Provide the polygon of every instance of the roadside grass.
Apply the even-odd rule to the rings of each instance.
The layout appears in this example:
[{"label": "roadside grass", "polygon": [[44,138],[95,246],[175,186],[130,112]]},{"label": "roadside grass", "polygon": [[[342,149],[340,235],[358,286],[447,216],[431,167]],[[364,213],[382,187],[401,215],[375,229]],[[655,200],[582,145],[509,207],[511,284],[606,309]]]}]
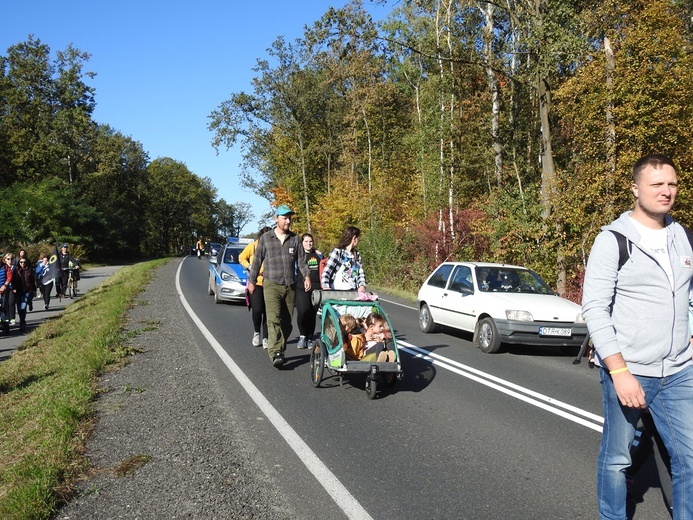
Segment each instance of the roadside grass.
[{"label": "roadside grass", "polygon": [[[0,364],[0,518],[9,520],[50,518],[58,505],[70,494],[70,483],[87,470],[88,464],[84,455],[84,447],[94,422],[93,401],[98,391],[98,377],[113,365],[126,362],[126,358],[135,351],[124,344],[127,338],[123,331],[123,323],[130,306],[144,303],[134,300],[154,274],[153,270],[169,260],[163,259],[137,264],[123,268],[101,285],[70,305],[60,316],[36,329],[14,355]],[[129,465],[133,467],[146,461],[138,459]]]},{"label": "roadside grass", "polygon": [[413,303],[417,303],[417,294],[410,291],[389,287],[386,287],[378,285],[369,285],[369,288],[375,292],[381,291],[386,292],[394,296]]}]

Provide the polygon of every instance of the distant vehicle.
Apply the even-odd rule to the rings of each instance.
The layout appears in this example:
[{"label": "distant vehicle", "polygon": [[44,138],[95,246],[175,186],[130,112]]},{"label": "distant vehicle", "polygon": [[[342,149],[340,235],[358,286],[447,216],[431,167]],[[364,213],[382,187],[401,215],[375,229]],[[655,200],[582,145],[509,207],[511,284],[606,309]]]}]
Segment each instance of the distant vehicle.
[{"label": "distant vehicle", "polygon": [[544,346],[579,347],[587,333],[580,306],[557,295],[538,274],[524,267],[500,264],[468,262],[445,262],[436,268],[423,284],[418,293],[419,325],[423,332],[432,332],[437,325],[443,325],[473,333],[473,341],[484,353],[493,353],[498,351],[502,343]]},{"label": "distant vehicle", "polygon": [[212,262],[216,261],[216,258],[218,254],[222,249],[223,248],[222,244],[214,242],[207,244],[207,254],[210,262]]},{"label": "distant vehicle", "polygon": [[208,293],[214,296],[215,303],[220,303],[224,301],[245,301],[245,290],[247,278],[247,274],[245,270],[238,261],[238,257],[245,247],[245,244],[227,243],[219,254],[218,253],[214,262],[210,262],[208,286]]},{"label": "distant vehicle", "polygon": [[233,243],[246,245],[253,242],[255,240],[251,238],[228,237],[227,238],[227,244],[231,244]]}]

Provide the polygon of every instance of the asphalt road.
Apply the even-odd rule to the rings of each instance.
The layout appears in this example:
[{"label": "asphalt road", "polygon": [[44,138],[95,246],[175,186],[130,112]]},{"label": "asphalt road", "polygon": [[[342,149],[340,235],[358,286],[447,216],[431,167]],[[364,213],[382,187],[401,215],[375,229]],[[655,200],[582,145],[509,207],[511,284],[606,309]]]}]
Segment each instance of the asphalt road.
[{"label": "asphalt road", "polygon": [[55,297],[55,286],[52,291],[50,305],[47,311],[43,309],[43,300],[40,294],[34,299],[33,311],[27,313],[27,331],[23,333],[19,331],[19,320],[17,315],[17,324],[10,327],[10,336],[0,335],[0,361],[12,355],[25,340],[30,333],[42,323],[60,314],[69,305],[80,298],[85,293],[102,283],[123,266],[104,266],[102,267],[91,267],[82,272],[78,285],[78,294],[74,300],[69,298],[60,300]]},{"label": "asphalt road", "polygon": [[[444,329],[427,335],[419,331],[415,306],[381,295],[381,303],[393,324],[403,356],[404,379],[373,401],[366,398],[363,377],[328,378],[321,388],[313,388],[309,379],[309,351],[296,349],[297,333],[288,345],[286,366],[281,370],[274,369],[265,350],[251,346],[252,325],[246,305],[215,304],[207,292],[208,263],[189,257],[182,262],[177,278],[191,322],[205,337],[202,354],[210,364],[220,389],[233,405],[240,426],[256,447],[256,454],[280,484],[280,492],[291,510],[299,512],[298,517],[402,519],[571,519],[596,517],[595,468],[601,428],[601,394],[596,370],[572,363],[573,357],[551,348],[509,347],[494,355],[483,354],[470,343],[470,335]],[[638,480],[645,491],[634,518],[653,520],[668,519],[651,466]]]}]

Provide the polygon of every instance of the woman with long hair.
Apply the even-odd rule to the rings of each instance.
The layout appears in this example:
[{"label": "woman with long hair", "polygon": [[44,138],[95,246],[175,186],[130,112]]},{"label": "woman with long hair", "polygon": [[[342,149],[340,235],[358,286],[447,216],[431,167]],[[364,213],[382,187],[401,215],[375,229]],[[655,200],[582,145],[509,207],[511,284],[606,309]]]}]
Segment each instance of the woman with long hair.
[{"label": "woman with long hair", "polygon": [[26,331],[26,317],[28,304],[36,291],[36,286],[34,276],[34,271],[30,264],[26,256],[20,257],[18,261],[13,280],[13,288],[12,290],[15,295],[15,299],[20,322],[19,325],[19,330],[23,332]]},{"label": "woman with long hair", "polygon": [[360,253],[357,249],[360,239],[361,232],[358,227],[348,226],[344,231],[340,241],[330,254],[326,263],[321,279],[321,287],[325,289],[366,291],[366,280]]},{"label": "woman with long hair", "polygon": [[316,323],[317,307],[313,305],[312,300],[313,289],[320,286],[319,267],[320,261],[323,257],[322,253],[316,250],[314,246],[314,239],[311,234],[306,233],[301,236],[301,249],[309,269],[312,287],[310,291],[303,290],[304,282],[303,274],[297,269],[297,276],[295,296],[295,306],[297,313],[297,322],[299,330],[299,338],[297,346],[300,349],[308,348],[312,346],[312,341]]}]

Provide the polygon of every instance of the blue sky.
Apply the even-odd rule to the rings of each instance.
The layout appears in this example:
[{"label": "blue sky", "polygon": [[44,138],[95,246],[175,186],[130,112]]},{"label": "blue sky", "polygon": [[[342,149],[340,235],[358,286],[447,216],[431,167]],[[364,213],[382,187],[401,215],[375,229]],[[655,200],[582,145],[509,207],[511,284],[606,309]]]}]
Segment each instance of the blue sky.
[{"label": "blue sky", "polygon": [[[63,50],[70,44],[92,56],[85,69],[98,75],[88,83],[96,89],[96,107],[94,118],[97,122],[109,125],[142,144],[152,160],[158,157],[169,157],[182,162],[197,175],[211,178],[219,197],[230,203],[246,202],[252,205],[254,217],[244,229],[244,233],[254,233],[261,214],[269,210],[269,201],[241,188],[238,177],[242,157],[237,147],[217,154],[210,144],[213,135],[206,129],[209,114],[233,92],[251,91],[252,70],[258,58],[267,57],[266,50],[279,35],[291,40],[303,35],[303,27],[320,18],[330,6],[342,7],[347,1],[311,0],[292,1],[188,0],[11,0],[2,6],[2,29],[0,33],[0,54],[6,54],[7,47],[26,40],[31,33],[50,47],[52,52]],[[376,7],[363,1],[376,19],[383,18],[392,7]]]}]

